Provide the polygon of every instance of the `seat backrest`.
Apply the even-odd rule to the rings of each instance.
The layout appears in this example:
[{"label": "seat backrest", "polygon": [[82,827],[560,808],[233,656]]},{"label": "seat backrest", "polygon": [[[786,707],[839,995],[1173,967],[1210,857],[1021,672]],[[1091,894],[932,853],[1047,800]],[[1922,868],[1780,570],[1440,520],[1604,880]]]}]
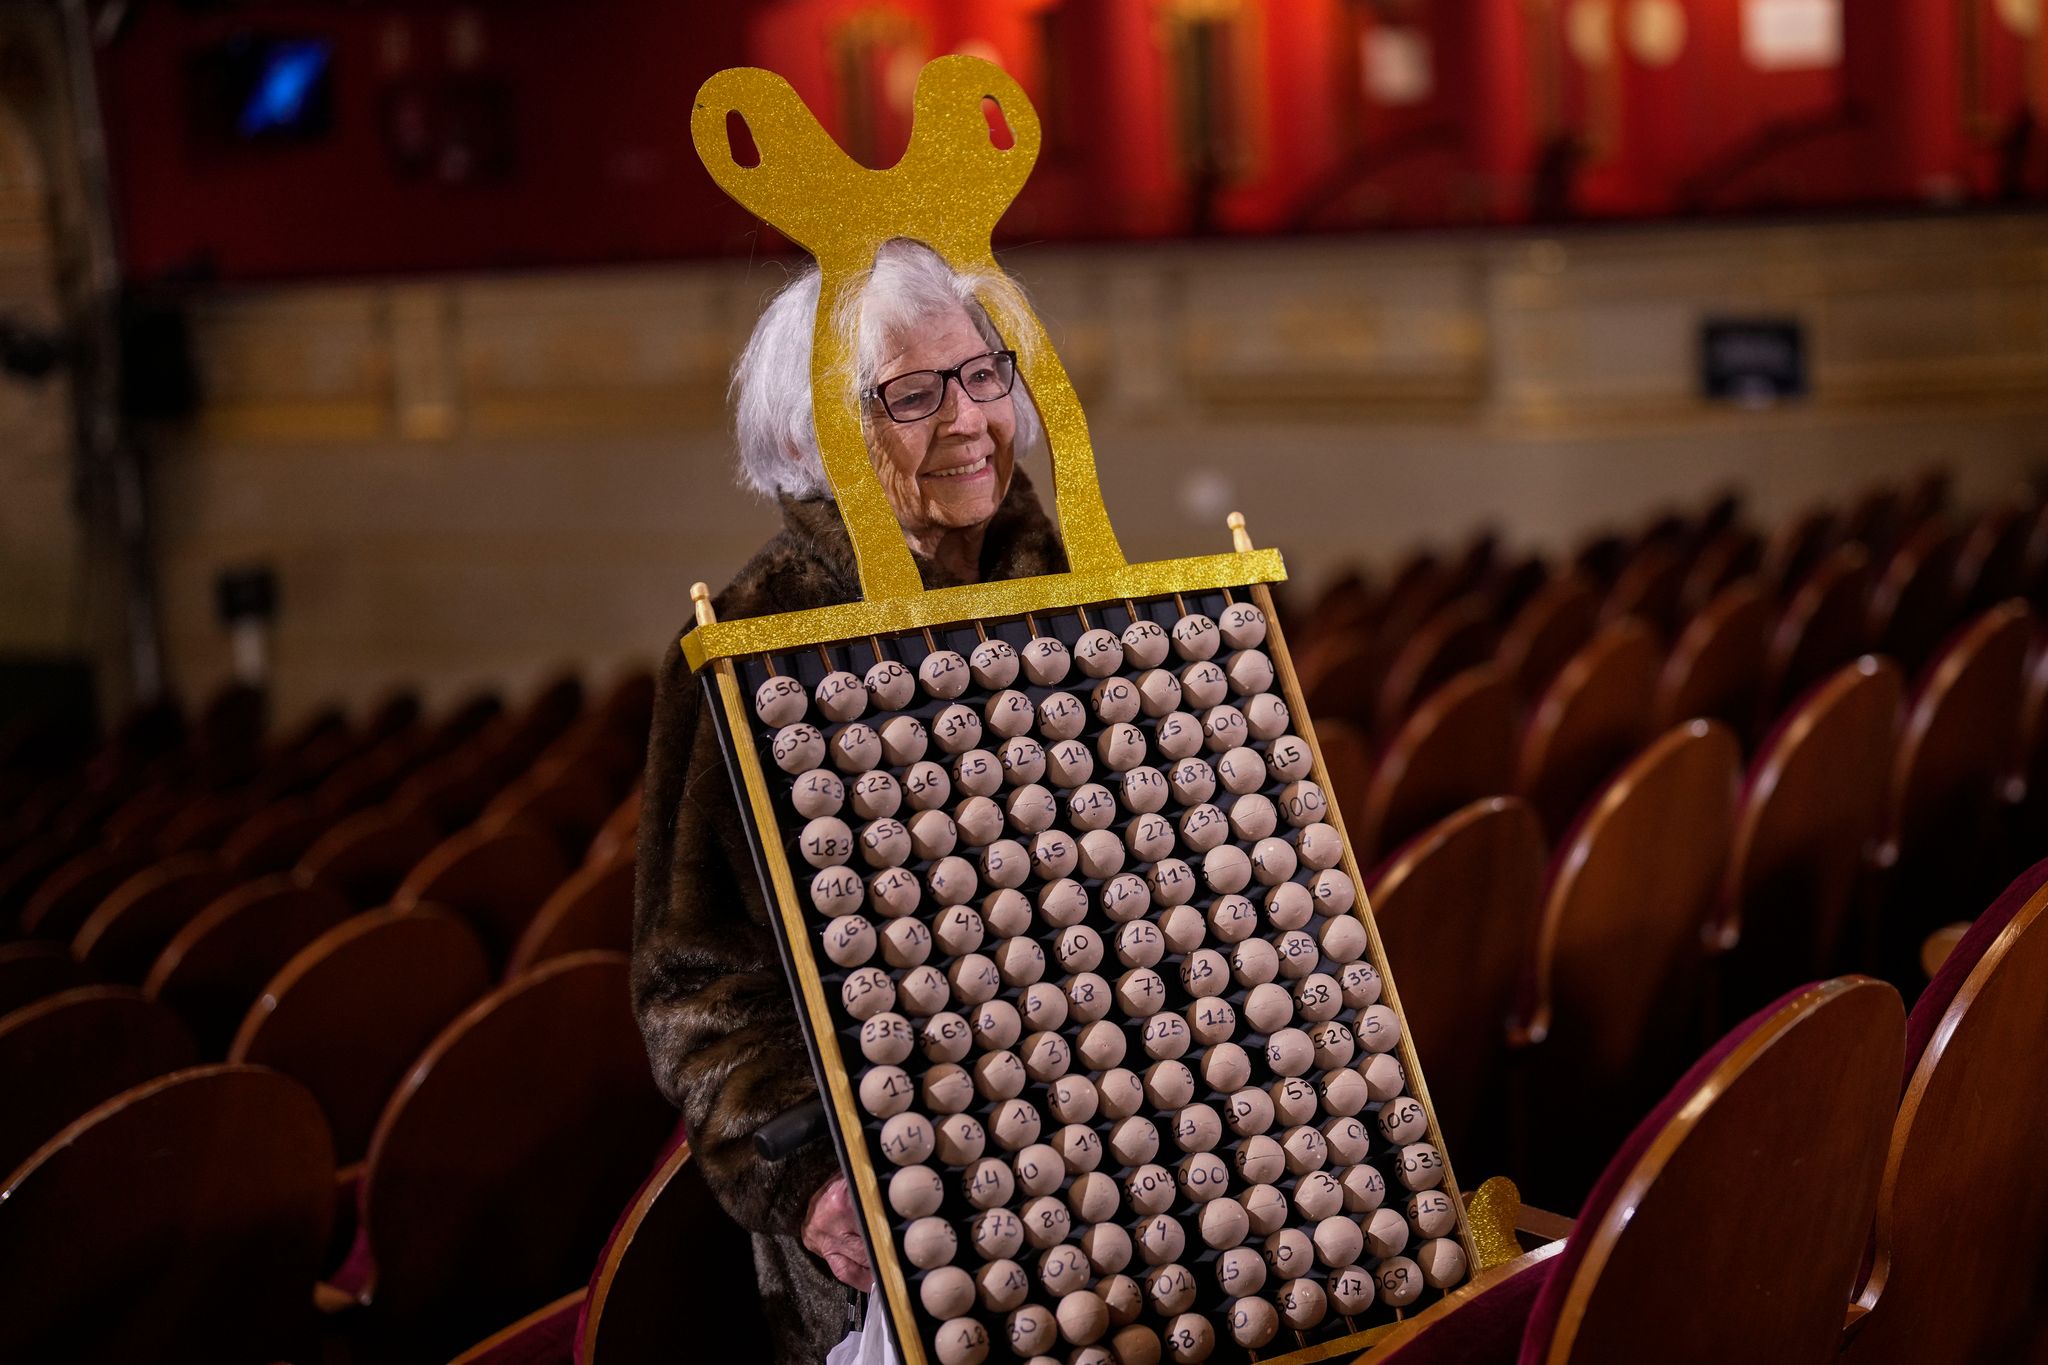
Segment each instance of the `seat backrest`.
[{"label": "seat backrest", "polygon": [[493,833],[522,823],[554,837],[565,859],[572,862],[582,859],[591,841],[615,808],[619,792],[595,760],[564,765],[553,771],[532,770],[496,795],[477,821],[483,831]]},{"label": "seat backrest", "polygon": [[271,1066],[305,1083],[328,1118],[340,1161],[359,1160],[386,1101],[414,1060],[442,1028],[490,987],[490,969],[473,930],[454,916],[424,908],[407,913],[385,910],[362,913],[329,930],[297,953],[268,984],[247,1013],[229,1049],[228,1060]]},{"label": "seat backrest", "polygon": [[192,1027],[204,1057],[223,1057],[248,1010],[269,981],[304,947],[351,916],[352,908],[340,892],[322,884],[302,885],[287,875],[273,875],[246,882],[214,900],[173,936],[156,960],[143,984],[144,995],[171,1006]]},{"label": "seat backrest", "polygon": [[1392,660],[1380,688],[1374,715],[1375,734],[1384,734],[1399,726],[1421,700],[1458,672],[1487,661],[1495,643],[1495,628],[1486,602],[1476,594],[1466,594],[1444,604],[1406,640]]},{"label": "seat backrest", "polygon": [[103,847],[92,847],[79,852],[47,873],[25,903],[19,922],[25,935],[69,942],[105,897],[145,865],[136,851],[117,851]]},{"label": "seat backrest", "polygon": [[1964,535],[1956,566],[1956,590],[1965,610],[1984,611],[2021,591],[2028,542],[2032,533],[2032,519],[2015,507],[2005,506],[1989,510],[1976,519]]},{"label": "seat backrest", "polygon": [[1535,942],[1545,880],[1546,843],[1534,812],[1519,798],[1493,796],[1465,806],[1407,843],[1376,873],[1368,897],[1417,1055],[1427,1059],[1429,1088],[1448,1149],[1469,1155],[1492,1139],[1505,1093],[1506,1022],[1512,1015]]},{"label": "seat backrest", "polygon": [[2040,1311],[2040,1287],[2048,1270],[2048,1182],[2041,1178],[2041,1155],[2048,1147],[2048,1108],[2039,1101],[2045,1077],[2039,1040],[2048,1036],[2048,888],[2038,867],[2015,891],[2024,898],[2016,909],[1995,908],[2003,924],[1991,935],[1968,934],[1951,959],[1958,980],[1928,1003],[1929,1021],[1917,1005],[1908,1041],[1926,1040],[1910,1067],[1878,1196],[1875,1261],[1861,1300],[1869,1313],[1857,1324],[1844,1356],[1849,1365],[2041,1360],[2048,1341]]},{"label": "seat backrest", "polygon": [[309,797],[292,797],[265,804],[227,835],[221,846],[221,860],[238,875],[252,878],[289,870],[323,833],[335,823],[334,818],[318,810]]},{"label": "seat backrest", "polygon": [[1739,580],[1755,575],[1762,560],[1762,539],[1747,527],[1731,526],[1721,531],[1702,545],[1688,569],[1681,591],[1681,612],[1684,620],[1694,616],[1726,588]]},{"label": "seat backrest", "polygon": [[231,889],[235,880],[212,854],[185,854],[172,857],[140,871],[110,892],[81,926],[72,943],[73,954],[105,979],[140,982],[170,939],[209,903]]},{"label": "seat backrest", "polygon": [[1866,647],[1867,607],[1872,576],[1868,556],[1860,546],[1843,544],[1822,560],[1792,594],[1772,634],[1768,651],[1765,688],[1765,705],[1782,705],[1861,653]]},{"label": "seat backrest", "polygon": [[1869,605],[1868,639],[1873,650],[1897,660],[1907,677],[1915,676],[1950,632],[1962,603],[1956,587],[1956,568],[1962,542],[1944,522],[1932,521],[1914,530],[1892,555],[1873,585]]},{"label": "seat backrest", "polygon": [[1697,1062],[1625,1142],[1600,1178],[1531,1309],[1519,1365],[1567,1365],[1652,1360],[1673,1365],[1711,1365],[1729,1361],[1818,1362],[1833,1359],[1875,1198],[1902,1048],[1902,1006],[1890,986],[1852,976],[1801,988],[1737,1028]]},{"label": "seat backrest", "polygon": [[1688,561],[1674,545],[1653,542],[1635,549],[1603,603],[1602,620],[1636,619],[1651,629],[1660,639],[1669,641],[1676,633],[1680,619],[1682,594]]},{"label": "seat backrest", "polygon": [[1552,579],[1527,600],[1507,624],[1495,653],[1495,662],[1510,676],[1519,696],[1532,701],[1541,695],[1560,670],[1593,637],[1602,599],[1592,583],[1571,574]]},{"label": "seat backrest", "polygon": [[637,848],[637,835],[642,803],[642,788],[636,783],[630,793],[620,801],[591,841],[586,857],[587,862],[593,864],[609,863],[621,856],[631,859]]},{"label": "seat backrest", "polygon": [[1842,544],[1843,528],[1841,520],[1835,512],[1825,507],[1814,507],[1784,522],[1772,533],[1764,548],[1759,572],[1768,589],[1780,600],[1788,600],[1828,554]]},{"label": "seat backrest", "polygon": [[1686,623],[1662,668],[1656,684],[1655,713],[1657,724],[1665,729],[1691,718],[1722,720],[1740,736],[1754,734],[1764,677],[1772,608],[1769,597],[1756,580],[1744,580],[1727,586]]},{"label": "seat backrest", "polygon": [[1375,633],[1361,633],[1347,639],[1327,638],[1305,663],[1301,683],[1306,708],[1315,720],[1342,720],[1369,731],[1380,686],[1391,656],[1387,641]]},{"label": "seat backrest", "polygon": [[71,956],[66,945],[45,940],[20,940],[0,944],[0,1017],[59,991],[92,983],[91,974]]},{"label": "seat backrest", "polygon": [[477,826],[448,837],[417,864],[392,897],[392,907],[401,910],[429,903],[462,916],[475,928],[493,962],[504,962],[538,908],[567,875],[568,865],[553,837],[528,825],[515,824],[490,833]]},{"label": "seat backrest", "polygon": [[205,793],[193,798],[156,833],[153,848],[162,856],[218,850],[229,834],[263,803],[261,797],[249,787]]},{"label": "seat backrest", "polygon": [[410,871],[441,841],[439,827],[423,817],[407,817],[379,808],[355,814],[341,821],[314,842],[297,865],[294,873],[302,880],[324,883],[342,892],[358,909],[386,903]]},{"label": "seat backrest", "polygon": [[0,1177],[18,1166],[59,1130],[89,1110],[134,1085],[192,1064],[197,1057],[190,1033],[167,1008],[144,999],[132,987],[84,986],[63,991],[0,1017],[0,1091],[7,1099],[0,1107]]},{"label": "seat backrest", "polygon": [[1534,805],[1549,834],[1558,835],[1569,825],[1580,804],[1650,737],[1653,695],[1660,657],[1653,635],[1637,622],[1626,621],[1604,628],[1567,663],[1534,706],[1521,737],[1517,774],[1517,789]]},{"label": "seat backrest", "polygon": [[1999,783],[2018,755],[2027,655],[2034,623],[2024,604],[2010,601],[1984,613],[1958,631],[1930,664],[1909,704],[1893,769],[1889,834],[1906,856],[1920,845],[1948,842],[1951,836],[1981,829]]},{"label": "seat backrest", "polygon": [[12,1361],[303,1360],[311,1332],[313,1288],[333,1215],[334,1157],[319,1110],[304,1088],[277,1073],[253,1067],[213,1066],[180,1071],[126,1091],[65,1129],[9,1178],[0,1207],[0,1359]]},{"label": "seat backrest", "polygon": [[423,1332],[447,1330],[457,1345],[584,1282],[621,1207],[630,1199],[675,1123],[675,1113],[654,1086],[630,1003],[624,954],[582,953],[550,962],[474,1004],[443,1031],[412,1067],[387,1106],[371,1142],[362,1197],[364,1225],[375,1268],[369,1299],[385,1323],[417,1322]]},{"label": "seat backrest", "polygon": [[1847,916],[1864,867],[1882,835],[1887,775],[1903,702],[1904,683],[1896,664],[1867,656],[1825,680],[1796,703],[1761,746],[1744,785],[1728,862],[1720,929],[1721,941],[1736,948],[1729,966],[1753,983],[1751,995],[1767,995],[1787,982],[1823,975],[1836,963]]},{"label": "seat backrest", "polygon": [[[1494,665],[1481,665],[1455,676],[1424,701],[1388,741],[1364,788],[1362,801],[1343,807],[1357,813],[1356,823],[1350,827],[1357,856],[1365,867],[1436,821],[1482,797],[1504,794],[1513,790],[1516,731],[1515,695],[1507,675]],[[1339,788],[1340,803],[1349,796]]]},{"label": "seat backrest", "polygon": [[508,980],[543,962],[583,950],[631,951],[633,908],[634,860],[626,855],[606,865],[586,864],[563,881],[538,911],[516,943],[505,970]]}]

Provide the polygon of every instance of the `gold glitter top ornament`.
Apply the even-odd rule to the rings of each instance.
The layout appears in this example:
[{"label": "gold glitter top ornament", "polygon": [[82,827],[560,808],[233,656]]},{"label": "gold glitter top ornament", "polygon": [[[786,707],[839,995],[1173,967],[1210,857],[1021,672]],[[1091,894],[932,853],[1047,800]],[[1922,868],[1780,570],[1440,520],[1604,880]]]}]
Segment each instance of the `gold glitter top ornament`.
[{"label": "gold glitter top ornament", "polygon": [[[814,416],[821,459],[854,549],[865,601],[842,607],[699,625],[684,637],[683,648],[693,669],[713,659],[965,620],[996,618],[1095,602],[1285,579],[1279,553],[1242,547],[1234,553],[1132,566],[1123,556],[1102,501],[1086,421],[1067,374],[1034,315],[983,299],[1042,417],[1052,453],[1055,511],[1072,572],[1054,577],[1014,580],[926,592],[867,451],[845,340],[833,323],[845,296],[867,274],[881,245],[895,237],[924,241],[955,269],[996,269],[990,234],[1029,176],[1040,146],[1040,121],[1020,86],[1000,68],[980,58],[951,54],[928,63],[917,80],[910,145],[897,165],[884,170],[862,168],[835,143],[784,79],[761,68],[730,68],[705,81],[691,115],[693,140],[712,178],[733,198],[812,253],[822,273],[812,352]],[[759,153],[758,165],[742,166],[733,159],[727,129],[730,114],[742,118]],[[982,101],[993,100],[1014,137],[1010,148],[997,147]]]}]

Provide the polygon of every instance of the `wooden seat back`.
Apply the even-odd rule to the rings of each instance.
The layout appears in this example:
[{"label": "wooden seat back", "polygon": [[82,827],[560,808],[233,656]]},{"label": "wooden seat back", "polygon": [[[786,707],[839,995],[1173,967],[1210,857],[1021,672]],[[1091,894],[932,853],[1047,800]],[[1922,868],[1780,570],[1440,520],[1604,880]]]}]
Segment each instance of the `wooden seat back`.
[{"label": "wooden seat back", "polygon": [[1388,643],[1375,633],[1362,633],[1346,639],[1329,638],[1304,662],[1301,684],[1307,711],[1317,720],[1342,720],[1369,732],[1381,682],[1390,661]]},{"label": "wooden seat back", "polygon": [[490,988],[490,968],[473,931],[456,917],[426,908],[403,914],[389,910],[364,912],[331,929],[302,950],[268,983],[245,1017],[228,1051],[228,1060],[271,1066],[306,1084],[326,1114],[341,1162],[359,1160],[386,1101],[415,1059],[448,1022]]},{"label": "wooden seat back", "polygon": [[751,1237],[728,1216],[707,1187],[685,1141],[672,1152],[642,1188],[605,1249],[589,1291],[589,1309],[580,1344],[582,1365],[622,1365],[657,1358],[685,1337],[708,1358],[742,1358],[766,1339],[767,1324],[753,1268]]},{"label": "wooden seat back", "polygon": [[21,931],[31,936],[69,942],[106,896],[145,866],[140,854],[134,851],[116,851],[102,846],[84,849],[47,873],[27,901],[20,915]]},{"label": "wooden seat back", "polygon": [[423,817],[407,817],[379,808],[348,816],[315,841],[300,861],[294,873],[302,880],[332,885],[360,909],[386,903],[413,868],[442,840],[438,827]]},{"label": "wooden seat back", "polygon": [[[1349,827],[1356,855],[1367,867],[1436,821],[1478,799],[1513,791],[1515,776],[1516,711],[1514,691],[1507,675],[1494,665],[1482,665],[1455,676],[1424,701],[1389,740],[1358,799],[1340,807],[1357,813]],[[1351,795],[1340,786],[1340,803]]]},{"label": "wooden seat back", "polygon": [[131,987],[83,986],[60,992],[0,1017],[0,1091],[7,1099],[0,1107],[0,1175],[15,1169],[59,1130],[89,1110],[133,1086],[191,1064],[198,1058],[189,1032],[167,1008],[146,1000]]},{"label": "wooden seat back", "polygon": [[275,1072],[250,1067],[214,1066],[177,1072],[125,1092],[81,1118],[10,1177],[0,1207],[0,1359],[12,1361],[268,1361],[308,1358],[313,1352],[312,1291],[333,1214],[333,1155],[318,1108],[302,1087]]},{"label": "wooden seat back", "polygon": [[1498,1138],[1505,1121],[1506,1021],[1512,1016],[1535,943],[1546,870],[1546,844],[1534,811],[1518,798],[1494,796],[1466,805],[1406,844],[1375,875],[1368,897],[1417,1055],[1428,1059],[1428,1086],[1447,1146],[1470,1165],[1484,1152],[1491,1158],[1472,1169],[1496,1169],[1505,1155]]},{"label": "wooden seat back", "polygon": [[553,836],[566,861],[581,861],[595,835],[617,807],[618,791],[597,761],[569,764],[547,773],[537,769],[514,781],[491,801],[477,821],[481,829],[491,834],[522,823]]},{"label": "wooden seat back", "polygon": [[596,950],[627,952],[631,950],[635,864],[629,856],[617,858],[608,865],[586,864],[569,875],[544,902],[515,945],[506,968],[507,979],[516,977],[541,963],[579,951]]},{"label": "wooden seat back", "polygon": [[1913,531],[1889,559],[1871,591],[1867,637],[1873,650],[1897,660],[1908,679],[1917,675],[1951,630],[1962,604],[1955,580],[1961,543],[1951,529],[1941,522],[1930,522]]},{"label": "wooden seat back", "polygon": [[1766,673],[1765,704],[1781,706],[1863,652],[1866,646],[1867,609],[1871,577],[1868,557],[1860,546],[1843,545],[1824,558],[1791,596],[1771,636]]},{"label": "wooden seat back", "polygon": [[428,903],[462,916],[475,928],[493,962],[504,962],[543,902],[567,875],[568,864],[554,839],[526,824],[511,824],[492,832],[476,826],[449,837],[422,859],[392,896],[392,907],[401,910]]},{"label": "wooden seat back", "polygon": [[1515,614],[1505,628],[1493,659],[1512,679],[1519,696],[1530,701],[1540,697],[1565,664],[1591,639],[1597,626],[1601,598],[1594,586],[1581,577],[1566,575],[1547,582]]},{"label": "wooden seat back", "polygon": [[369,1301],[386,1325],[408,1321],[459,1344],[584,1282],[617,1217],[675,1125],[675,1113],[654,1086],[629,998],[624,955],[585,952],[550,962],[479,1001],[448,1026],[420,1057],[392,1097],[371,1140],[362,1199],[365,1232],[376,1265]]},{"label": "wooden seat back", "polygon": [[21,1007],[64,990],[92,983],[92,974],[71,956],[66,945],[45,940],[20,940],[0,944],[0,1018]]},{"label": "wooden seat back", "polygon": [[274,976],[301,950],[354,913],[346,898],[329,886],[299,884],[287,875],[273,875],[245,883],[217,898],[176,933],[157,958],[143,984],[144,995],[172,1007],[191,1027],[204,1057],[223,1057],[251,1006]]},{"label": "wooden seat back", "polygon": [[1689,620],[1728,587],[1736,582],[1756,575],[1762,560],[1762,540],[1756,533],[1744,527],[1728,527],[1702,545],[1688,569],[1680,596],[1682,619]]},{"label": "wooden seat back", "polygon": [[1723,721],[1740,736],[1753,735],[1761,700],[1772,609],[1770,600],[1758,582],[1747,580],[1727,586],[1687,622],[1657,678],[1654,709],[1657,724],[1665,729],[1695,717]]},{"label": "wooden seat back", "polygon": [[1759,572],[1766,586],[1779,601],[1788,601],[1828,555],[1843,544],[1843,526],[1836,513],[1825,507],[1811,508],[1779,526],[1769,537],[1764,548]]},{"label": "wooden seat back", "polygon": [[335,822],[335,818],[317,809],[310,798],[301,796],[274,801],[257,810],[227,835],[221,846],[221,861],[239,876],[253,878],[288,871]]},{"label": "wooden seat back", "polygon": [[1956,565],[1956,591],[1964,610],[1982,612],[2018,594],[2023,586],[2027,546],[2032,533],[2032,519],[2015,507],[2005,506],[1989,510],[1976,519],[1964,534]]},{"label": "wooden seat back", "polygon": [[1625,621],[1603,629],[1565,665],[1532,710],[1520,741],[1517,771],[1518,792],[1529,799],[1552,836],[1563,833],[1583,801],[1650,738],[1655,682],[1661,659],[1652,634],[1637,622]]},{"label": "wooden seat back", "polygon": [[170,939],[208,904],[231,889],[235,881],[212,854],[186,854],[169,858],[135,874],[110,893],[85,921],[72,941],[73,954],[105,979],[140,982]]},{"label": "wooden seat back", "polygon": [[1683,590],[1689,562],[1676,546],[1666,543],[1650,543],[1635,549],[1605,599],[1601,613],[1603,622],[1634,618],[1648,627],[1663,641],[1674,638],[1681,620]]},{"label": "wooden seat back", "polygon": [[1443,605],[1406,640],[1391,661],[1380,688],[1374,713],[1374,733],[1384,735],[1399,726],[1422,700],[1451,677],[1490,658],[1497,634],[1486,602],[1475,594],[1466,594]]},{"label": "wooden seat back", "polygon": [[[1961,981],[1935,1020],[1924,1020],[1916,1007],[1913,1034],[1928,1041],[1911,1066],[1884,1168],[1877,1209],[1875,1261],[1860,1302],[1869,1312],[1856,1324],[1843,1358],[1848,1365],[1962,1365],[1993,1361],[2039,1361],[2048,1353],[2048,1325],[2042,1319],[2040,1287],[2048,1270],[2048,1188],[2040,1159],[2048,1147],[2048,1107],[2038,1101],[2045,1079],[2039,1039],[2048,1036],[2048,888],[2037,886],[1974,960],[1951,961]],[[1978,947],[1966,938],[1957,959]]]},{"label": "wooden seat back", "polygon": [[615,807],[591,842],[585,861],[592,864],[610,863],[622,855],[630,860],[635,855],[642,800],[642,788],[636,783],[630,793]]},{"label": "wooden seat back", "polygon": [[1652,1360],[1677,1365],[1714,1365],[1727,1361],[1820,1362],[1834,1358],[1843,1324],[1844,1286],[1852,1282],[1872,1213],[1903,1045],[1903,1011],[1896,993],[1879,982],[1853,976],[1805,987],[1739,1028],[1697,1063],[1631,1137],[1602,1176],[1530,1314],[1519,1359],[1525,1365],[1571,1365]]}]

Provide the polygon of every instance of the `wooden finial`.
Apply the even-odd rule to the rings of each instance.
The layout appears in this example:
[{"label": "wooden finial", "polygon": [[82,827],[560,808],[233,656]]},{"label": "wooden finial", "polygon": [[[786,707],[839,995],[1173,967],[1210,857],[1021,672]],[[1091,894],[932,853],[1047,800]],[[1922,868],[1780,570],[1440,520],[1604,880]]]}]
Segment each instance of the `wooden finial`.
[{"label": "wooden finial", "polygon": [[1246,528],[1246,520],[1241,512],[1233,511],[1226,518],[1227,525],[1232,534],[1234,549],[1239,552],[1250,552],[1255,548]]},{"label": "wooden finial", "polygon": [[705,626],[714,624],[716,619],[711,602],[712,594],[706,583],[701,581],[691,584],[690,595],[698,625]]}]

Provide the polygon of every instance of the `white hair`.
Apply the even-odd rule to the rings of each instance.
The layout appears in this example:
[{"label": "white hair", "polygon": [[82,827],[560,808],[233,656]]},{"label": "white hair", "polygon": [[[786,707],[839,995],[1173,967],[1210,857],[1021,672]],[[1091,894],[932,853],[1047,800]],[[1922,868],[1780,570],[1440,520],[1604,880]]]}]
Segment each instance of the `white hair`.
[{"label": "white hair", "polygon": [[[820,270],[813,264],[806,266],[768,302],[735,366],[731,386],[741,482],[761,495],[830,496],[831,489],[820,459],[813,411],[812,344],[820,293]],[[993,351],[1006,345],[980,298],[987,297],[1010,318],[1027,316],[1028,303],[1022,289],[1001,270],[954,270],[928,245],[907,239],[893,239],[879,248],[874,265],[847,293],[834,324],[854,359],[852,372],[830,376],[830,382],[853,394],[863,393],[878,380],[876,370],[890,343],[934,318],[956,310],[963,310]],[[1044,428],[1022,382],[1010,394],[1016,415],[1013,451],[1018,459],[1045,446]],[[865,434],[870,416],[862,403],[862,426]]]}]

